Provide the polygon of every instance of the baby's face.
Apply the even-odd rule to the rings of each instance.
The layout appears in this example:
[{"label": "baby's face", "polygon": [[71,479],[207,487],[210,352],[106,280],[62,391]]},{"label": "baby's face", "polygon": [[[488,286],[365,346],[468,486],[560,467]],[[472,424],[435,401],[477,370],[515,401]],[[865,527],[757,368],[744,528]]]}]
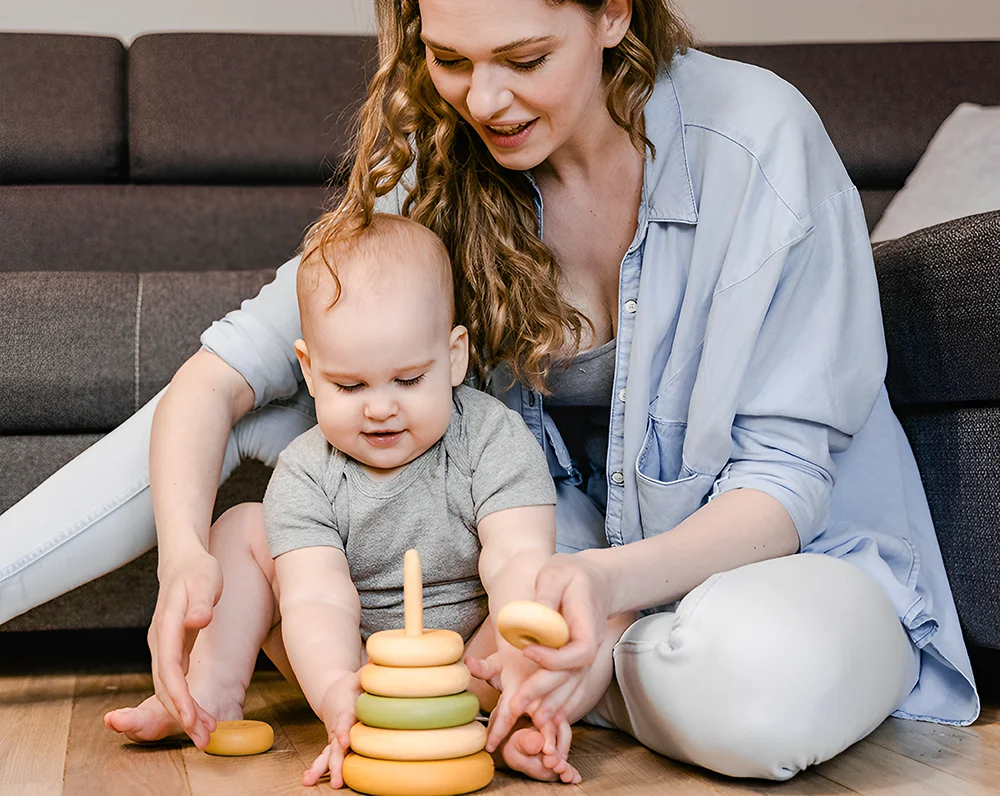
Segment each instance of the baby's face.
[{"label": "baby's face", "polygon": [[329,313],[316,305],[304,329],[305,341],[297,344],[300,362],[311,394],[315,400],[318,423],[332,446],[372,469],[388,472],[411,461],[432,447],[446,432],[452,413],[452,388],[464,380],[468,357],[468,338],[464,327],[451,328],[446,313],[425,308],[420,296],[402,296],[403,291],[386,290],[384,296],[363,291],[352,298],[348,290]]}]

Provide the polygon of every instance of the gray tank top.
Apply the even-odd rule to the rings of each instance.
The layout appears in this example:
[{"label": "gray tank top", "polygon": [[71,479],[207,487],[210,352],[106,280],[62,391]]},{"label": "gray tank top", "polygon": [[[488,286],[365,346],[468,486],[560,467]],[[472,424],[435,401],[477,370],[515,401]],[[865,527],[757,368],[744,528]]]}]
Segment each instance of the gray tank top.
[{"label": "gray tank top", "polygon": [[604,345],[581,353],[567,366],[556,367],[550,372],[548,384],[552,394],[545,399],[545,405],[565,442],[575,465],[583,477],[581,487],[598,505],[602,511],[606,510],[607,488],[605,473],[608,446],[609,422],[616,358],[616,339]]}]

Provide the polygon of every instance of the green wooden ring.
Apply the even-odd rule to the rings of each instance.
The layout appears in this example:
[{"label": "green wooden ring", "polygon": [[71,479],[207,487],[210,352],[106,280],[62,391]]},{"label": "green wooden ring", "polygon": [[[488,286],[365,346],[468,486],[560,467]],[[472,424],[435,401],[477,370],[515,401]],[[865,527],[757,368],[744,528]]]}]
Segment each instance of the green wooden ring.
[{"label": "green wooden ring", "polygon": [[385,729],[414,730],[436,729],[457,726],[473,721],[479,713],[479,703],[477,697],[468,690],[457,694],[445,696],[412,698],[386,697],[363,693],[358,697],[356,704],[356,719],[366,725]]}]

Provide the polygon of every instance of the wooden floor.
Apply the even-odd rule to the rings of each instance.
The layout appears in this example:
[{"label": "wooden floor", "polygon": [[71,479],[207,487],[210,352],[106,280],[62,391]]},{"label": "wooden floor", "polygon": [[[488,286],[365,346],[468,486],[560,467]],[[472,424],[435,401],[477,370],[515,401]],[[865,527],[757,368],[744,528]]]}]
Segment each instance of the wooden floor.
[{"label": "wooden floor", "polygon": [[[246,717],[268,721],[275,729],[275,745],[268,754],[246,758],[222,758],[205,755],[189,744],[171,743],[154,746],[129,745],[103,727],[102,716],[109,708],[135,704],[151,692],[151,679],[139,670],[96,673],[78,665],[47,671],[12,671],[0,673],[0,794],[7,796],[239,796],[334,793],[326,784],[307,789],[298,785],[302,772],[324,746],[324,731],[301,696],[273,671],[258,671],[248,696]],[[576,728],[571,758],[584,777],[577,788],[531,782],[500,772],[485,793],[531,796],[556,793],[693,796],[708,794],[775,794],[779,796],[811,796],[815,794],[878,794],[882,796],[983,796],[1000,793],[1000,704],[994,699],[985,707],[979,723],[967,729],[890,719],[869,737],[836,758],[783,783],[732,780],[677,763],[651,753],[623,734],[583,727]]]}]

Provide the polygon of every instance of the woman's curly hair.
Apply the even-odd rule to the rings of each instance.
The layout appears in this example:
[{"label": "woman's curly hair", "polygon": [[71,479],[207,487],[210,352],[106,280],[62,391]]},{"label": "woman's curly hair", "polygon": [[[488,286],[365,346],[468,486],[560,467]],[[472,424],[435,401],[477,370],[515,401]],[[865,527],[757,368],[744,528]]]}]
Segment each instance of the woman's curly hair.
[{"label": "woman's curly hair", "polygon": [[[358,119],[355,158],[346,189],[336,208],[324,214],[307,232],[302,255],[322,254],[339,238],[352,236],[370,223],[376,198],[391,192],[409,168],[415,164],[414,183],[402,205],[402,214],[428,227],[442,239],[453,260],[457,321],[469,328],[471,372],[478,385],[486,385],[491,370],[504,363],[514,379],[544,393],[553,355],[578,352],[587,318],[563,299],[558,291],[559,265],[538,234],[538,218],[525,173],[500,167],[474,129],[437,93],[427,69],[417,0],[375,0],[380,61]],[[691,44],[691,34],[666,0],[634,0],[629,30],[616,48],[605,50],[604,63],[608,112],[642,154],[651,146],[644,133],[643,110],[659,72]],[[544,0],[554,4],[574,2],[595,14],[604,8],[606,0]]]}]

